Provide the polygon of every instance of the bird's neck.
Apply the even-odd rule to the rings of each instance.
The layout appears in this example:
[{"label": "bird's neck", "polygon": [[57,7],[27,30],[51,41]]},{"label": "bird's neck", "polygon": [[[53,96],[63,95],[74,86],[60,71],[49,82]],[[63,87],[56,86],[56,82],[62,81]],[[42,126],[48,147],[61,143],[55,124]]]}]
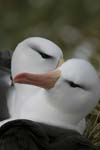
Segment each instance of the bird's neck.
[{"label": "bird's neck", "polygon": [[18,117],[20,114],[21,109],[25,102],[26,103],[30,98],[31,97],[36,94],[39,89],[39,88],[35,86],[27,85],[21,84],[23,85],[17,84],[15,87],[15,100],[12,100],[13,105],[14,104],[13,108],[14,106],[14,112],[16,112],[12,114],[12,117]]},{"label": "bird's neck", "polygon": [[31,85],[33,86],[29,85],[23,84],[17,84],[15,88],[16,88],[16,92],[18,96],[22,97],[23,95],[23,98],[27,99],[28,98],[34,94],[36,94],[36,92],[39,91],[37,90],[41,88]]},{"label": "bird's neck", "polygon": [[50,100],[54,100],[52,96],[52,99],[48,99],[51,97],[48,98],[48,94],[44,91],[40,91],[42,92],[39,92],[39,94],[32,98],[30,100],[23,109],[20,117],[26,119],[30,119],[34,121],[40,122],[52,125],[61,127],[66,128],[75,129],[77,125],[80,121],[80,119],[78,115],[66,113],[60,110],[49,103]]}]

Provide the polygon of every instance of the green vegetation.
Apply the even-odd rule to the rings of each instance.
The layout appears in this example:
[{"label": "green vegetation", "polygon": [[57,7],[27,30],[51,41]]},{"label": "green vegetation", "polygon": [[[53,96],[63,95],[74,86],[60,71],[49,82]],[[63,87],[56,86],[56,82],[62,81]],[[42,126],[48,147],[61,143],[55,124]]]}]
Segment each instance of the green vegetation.
[{"label": "green vegetation", "polygon": [[13,50],[18,42],[30,36],[40,36],[48,38],[51,40],[55,41],[65,52],[70,50],[83,41],[88,39],[95,38],[99,40],[100,38],[100,1],[98,0],[75,0],[77,1],[71,0],[19,0],[1,0],[0,3],[0,50],[12,49]]}]

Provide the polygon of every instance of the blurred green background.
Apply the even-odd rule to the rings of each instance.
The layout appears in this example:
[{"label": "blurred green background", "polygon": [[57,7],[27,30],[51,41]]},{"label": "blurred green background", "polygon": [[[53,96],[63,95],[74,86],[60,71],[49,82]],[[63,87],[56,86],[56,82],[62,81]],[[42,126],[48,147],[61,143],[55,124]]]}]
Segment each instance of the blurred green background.
[{"label": "blurred green background", "polygon": [[66,58],[70,56],[81,57],[90,57],[91,55],[94,51],[98,51],[99,54],[100,52],[100,0],[45,0],[0,0],[0,50],[8,50],[12,49],[13,50],[19,42],[28,37],[33,36],[39,36],[47,38],[53,41],[61,47],[64,52]]}]

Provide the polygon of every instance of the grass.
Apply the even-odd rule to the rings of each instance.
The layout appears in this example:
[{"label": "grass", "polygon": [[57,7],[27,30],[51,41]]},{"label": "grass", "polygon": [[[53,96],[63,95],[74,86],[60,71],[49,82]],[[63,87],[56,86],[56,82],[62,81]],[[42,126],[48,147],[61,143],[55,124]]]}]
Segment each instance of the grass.
[{"label": "grass", "polygon": [[[100,100],[97,105],[94,110],[93,110],[91,114],[89,114],[86,118],[87,123],[87,127],[84,134],[89,140],[90,138],[90,142],[91,140],[93,144],[96,145],[97,149],[98,150],[100,150]],[[98,72],[100,78],[100,50],[99,50],[94,53],[92,58],[91,59],[92,64],[95,66]]]},{"label": "grass", "polygon": [[96,145],[97,149],[100,150],[100,101],[98,104],[91,114],[88,115],[86,119],[87,123],[87,127],[84,134],[88,139],[90,139],[91,142],[95,145]]}]

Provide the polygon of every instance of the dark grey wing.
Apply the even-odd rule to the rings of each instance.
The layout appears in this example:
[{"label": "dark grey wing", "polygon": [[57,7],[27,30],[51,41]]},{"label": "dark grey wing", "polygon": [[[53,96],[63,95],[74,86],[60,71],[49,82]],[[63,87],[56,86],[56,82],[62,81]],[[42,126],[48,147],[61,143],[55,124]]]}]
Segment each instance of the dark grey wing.
[{"label": "dark grey wing", "polygon": [[[72,130],[68,130],[54,127],[50,125],[48,129],[48,125],[44,124],[44,125],[30,120],[26,120],[20,119],[21,120],[16,120],[10,121],[3,125],[0,129],[0,150],[96,150],[95,146],[88,140],[84,137],[80,135],[76,131]],[[51,130],[49,131],[47,130],[51,128]],[[55,133],[55,128],[56,128],[56,132]],[[49,133],[50,132],[52,133]],[[53,136],[50,136],[51,135]]]},{"label": "dark grey wing", "polygon": [[0,51],[0,66],[2,66],[2,67],[10,69],[11,67],[11,59],[13,51],[9,50],[7,51]]},{"label": "dark grey wing", "polygon": [[12,53],[14,52],[10,51],[0,51],[0,121],[5,119],[9,117],[9,115],[7,105],[7,94],[9,89],[11,85],[11,78],[10,80],[11,76],[10,70],[11,68],[11,61]]},{"label": "dark grey wing", "polygon": [[7,104],[7,95],[8,91],[11,86],[10,72],[11,71],[5,68],[1,67],[0,68],[0,121],[8,118],[9,116]]},{"label": "dark grey wing", "polygon": [[48,145],[46,144],[48,141],[48,137],[47,139],[43,133],[42,133],[41,129],[37,124],[32,122],[28,120],[20,120],[22,119],[19,120],[11,121],[3,125],[0,129],[0,150],[53,150],[51,149],[47,149],[49,148],[45,145]]}]

